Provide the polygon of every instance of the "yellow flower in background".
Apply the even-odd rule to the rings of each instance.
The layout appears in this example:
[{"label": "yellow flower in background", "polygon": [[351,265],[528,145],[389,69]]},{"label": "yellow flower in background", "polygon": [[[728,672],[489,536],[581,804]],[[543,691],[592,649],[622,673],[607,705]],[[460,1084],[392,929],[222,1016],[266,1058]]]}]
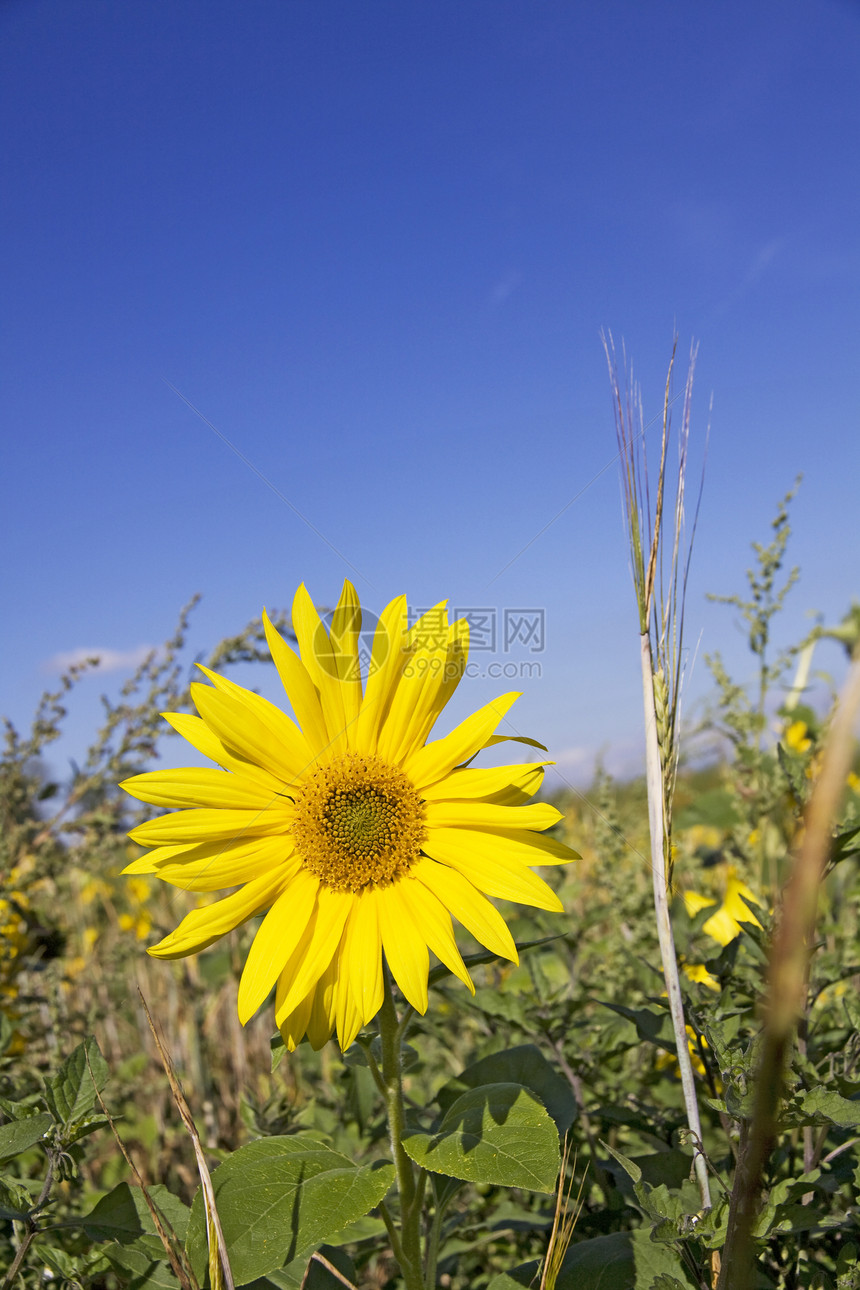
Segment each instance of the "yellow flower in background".
[{"label": "yellow flower in background", "polygon": [[750,923],[760,927],[760,923],[744,901],[744,896],[758,905],[762,904],[751,890],[738,876],[733,866],[729,866],[725,894],[723,903],[717,911],[703,926],[702,931],[724,947],[740,933],[742,923]]},{"label": "yellow flower in background", "polygon": [[[686,1028],[688,1048],[693,1068],[702,1079],[708,1074],[701,1057],[701,1053],[695,1030],[687,1023]],[[656,1066],[658,1070],[673,1068],[680,1078],[679,1062],[675,1054],[659,1048],[656,1055]],[[700,1043],[704,1049],[709,1049],[707,1041],[703,1036]]]},{"label": "yellow flower in background", "polygon": [[719,992],[720,988],[718,980],[707,970],[703,964],[684,964],[683,969],[688,978],[697,983],[703,984],[708,988],[713,990]]},{"label": "yellow flower in background", "polygon": [[796,720],[789,725],[783,737],[784,746],[798,753],[807,751],[812,746],[812,740],[809,736],[807,724],[801,720]]},{"label": "yellow flower in background", "polygon": [[694,891],[688,890],[683,893],[683,897],[686,911],[689,917],[692,918],[703,909],[716,904],[716,900]]},{"label": "yellow flower in background", "polygon": [[406,597],[395,599],[376,622],[364,686],[360,658],[361,611],[356,591],[347,581],[327,631],[303,585],[295,596],[292,618],[300,655],[291,649],[263,614],[267,641],[296,720],[260,696],[203,668],[213,685],[191,685],[197,715],[164,714],[176,730],[221,768],[170,770],[139,774],[121,785],[132,795],[155,805],[182,808],[132,829],[131,840],[153,850],[124,869],[129,874],[151,873],[185,890],[241,889],[189,913],[176,930],[148,952],[169,959],[195,953],[261,912],[268,911],[253,940],[240,982],[238,1008],[244,1025],[276,985],[275,1017],[288,1048],[293,1049],[306,1033],[316,1049],[336,1030],[345,1050],[383,1001],[383,956],[407,1000],[422,1014],[428,1006],[429,949],[474,991],[453,935],[451,914],[485,947],[516,962],[517,952],[509,930],[488,896],[558,911],[562,904],[531,866],[564,863],[578,857],[566,845],[540,835],[562,817],[552,806],[526,802],[539,789],[546,761],[480,770],[467,765],[479,751],[501,741],[493,732],[519,695],[508,693],[481,708],[444,737],[427,743],[431,730],[463,676],[468,654],[468,623],[449,623],[442,604],[408,627]]},{"label": "yellow flower in background", "polygon": [[113,894],[113,890],[109,884],[100,878],[89,878],[84,884],[80,893],[80,900],[83,905],[89,905],[96,901],[103,902],[109,900]]},{"label": "yellow flower in background", "polygon": [[[761,926],[755,916],[745,903],[743,896],[757,904],[762,904],[746,884],[739,878],[734,867],[729,865],[727,872],[726,885],[723,902],[703,925],[702,931],[721,946],[727,946],[740,932],[742,923],[751,923]],[[683,896],[687,917],[694,918],[701,910],[718,904],[715,899],[694,891],[684,891]],[[719,983],[703,964],[683,964],[683,971],[690,979],[716,991],[720,989]]]},{"label": "yellow flower in background", "polygon": [[[744,902],[744,896],[758,905],[762,904],[751,890],[738,876],[734,866],[728,866],[724,902],[703,925],[702,931],[722,946],[729,944],[739,933],[744,922],[761,926],[756,917]],[[683,896],[686,912],[692,918],[703,909],[716,904],[716,900],[694,891],[686,891]]]}]

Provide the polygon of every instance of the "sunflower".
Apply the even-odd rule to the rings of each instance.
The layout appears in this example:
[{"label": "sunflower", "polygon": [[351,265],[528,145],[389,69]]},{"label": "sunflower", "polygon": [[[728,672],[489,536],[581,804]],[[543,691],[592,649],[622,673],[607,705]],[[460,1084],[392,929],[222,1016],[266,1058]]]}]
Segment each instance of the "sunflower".
[{"label": "sunflower", "polygon": [[276,985],[275,1020],[290,1051],[307,1035],[317,1049],[337,1030],[343,1050],[382,1007],[384,960],[407,1001],[422,1014],[428,1006],[429,950],[474,992],[473,983],[454,940],[452,914],[482,946],[516,963],[518,954],[510,932],[488,895],[558,912],[559,898],[530,867],[579,858],[566,845],[539,835],[561,818],[547,803],[524,804],[539,788],[547,761],[482,769],[467,765],[479,751],[502,740],[493,733],[519,694],[509,692],[483,707],[443,737],[427,743],[430,731],[463,676],[468,654],[468,622],[449,622],[443,602],[409,627],[405,596],[391,602],[376,623],[364,687],[359,656],[362,611],[354,587],[347,581],[327,631],[304,586],[296,593],[291,616],[300,655],[296,655],[263,613],[267,643],[296,720],[259,695],[202,667],[213,686],[195,682],[190,693],[199,715],[165,713],[166,720],[194,747],[220,767],[155,771],[134,776],[121,785],[132,796],[157,806],[182,808],[143,823],[128,835],[149,852],[123,870],[128,874],[150,873],[182,889],[205,892],[238,887],[233,893],[195,909],[149,953],[165,960],[195,953],[266,910],[245,962],[238,993],[239,1020],[247,1023]]}]

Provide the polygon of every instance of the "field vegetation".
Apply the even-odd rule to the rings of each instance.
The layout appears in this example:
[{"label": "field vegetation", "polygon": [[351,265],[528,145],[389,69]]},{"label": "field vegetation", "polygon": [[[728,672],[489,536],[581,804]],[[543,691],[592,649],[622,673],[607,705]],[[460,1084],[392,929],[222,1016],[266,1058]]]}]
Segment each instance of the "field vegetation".
[{"label": "field vegetation", "polygon": [[[582,854],[580,862],[548,872],[564,904],[564,916],[504,907],[522,956],[519,967],[476,952],[474,998],[442,968],[434,968],[428,1013],[404,1015],[403,1085],[412,1159],[429,1161],[419,1220],[425,1261],[418,1284],[464,1289],[649,1290],[752,1286],[804,1290],[858,1290],[860,1233],[860,766],[853,751],[826,822],[828,842],[809,957],[802,960],[802,1000],[761,1092],[774,1016],[780,926],[829,746],[834,710],[808,700],[813,664],[833,672],[832,701],[860,637],[860,609],[782,652],[775,651],[780,609],[795,575],[785,571],[789,499],[780,506],[769,543],[758,545],[745,592],[729,602],[746,623],[755,684],[741,684],[712,656],[713,702],[698,722],[722,752],[706,764],[686,765],[683,745],[668,808],[667,893],[688,1043],[680,1054],[667,996],[654,908],[648,792],[645,779],[620,784],[601,771],[588,791],[563,795],[558,835]],[[148,959],[144,948],[173,928],[189,897],[147,876],[119,876],[140,852],[125,835],[142,818],[116,783],[152,765],[163,711],[188,709],[185,647],[189,607],[174,635],[105,706],[102,729],[69,783],[52,779],[48,759],[85,666],[73,668],[41,703],[29,732],[7,727],[0,779],[0,1286],[97,1288],[229,1284],[229,1273],[208,1255],[197,1155],[147,1018],[147,1008],[181,1085],[212,1177],[234,1284],[260,1289],[407,1286],[398,1264],[396,1231],[380,1208],[390,1150],[371,1031],[343,1056],[335,1043],[284,1055],[265,1010],[243,1029],[236,1018],[237,985],[250,934],[241,929],[197,957],[166,963]],[[266,1214],[250,1204],[252,1176],[287,1139],[311,1175],[278,1181]],[[258,622],[218,646],[207,663],[218,669],[267,658]],[[702,1137],[692,1134],[678,1057],[690,1062]],[[751,1270],[727,1279],[724,1266],[746,1240]],[[183,761],[177,742],[162,747],[165,766]],[[469,1120],[480,1092],[485,1118]]]}]

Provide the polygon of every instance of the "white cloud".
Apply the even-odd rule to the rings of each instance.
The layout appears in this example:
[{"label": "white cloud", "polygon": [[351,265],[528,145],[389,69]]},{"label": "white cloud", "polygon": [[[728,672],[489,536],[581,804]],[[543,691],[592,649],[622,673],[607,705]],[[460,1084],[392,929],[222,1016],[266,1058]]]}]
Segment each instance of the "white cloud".
[{"label": "white cloud", "polygon": [[555,759],[557,765],[548,767],[545,788],[552,793],[568,787],[584,788],[591,784],[598,762],[612,776],[623,781],[643,773],[644,767],[643,739],[632,737],[617,741],[611,745],[575,746],[562,749]]},{"label": "white cloud", "polygon": [[102,673],[133,669],[139,666],[154,649],[152,645],[142,645],[124,651],[101,647],[81,647],[53,655],[44,665],[45,670],[52,673],[63,673],[71,667],[92,658],[99,658],[98,666],[92,670]]}]

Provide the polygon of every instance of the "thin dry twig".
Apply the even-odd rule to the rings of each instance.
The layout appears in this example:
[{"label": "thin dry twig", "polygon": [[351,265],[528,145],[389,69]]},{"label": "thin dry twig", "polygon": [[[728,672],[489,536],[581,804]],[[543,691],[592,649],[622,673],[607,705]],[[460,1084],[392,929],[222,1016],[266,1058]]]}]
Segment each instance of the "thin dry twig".
[{"label": "thin dry twig", "polygon": [[214,1190],[197,1129],[181,1087],[173,1069],[171,1060],[157,1032],[144,996],[139,989],[142,1005],[169,1083],[174,1102],[193,1144],[200,1180],[207,1225],[207,1238],[209,1250],[209,1275],[213,1290],[236,1290],[222,1228],[215,1201]]},{"label": "thin dry twig", "polygon": [[[542,1264],[539,1290],[554,1290],[568,1248],[583,1204],[582,1195],[585,1183],[585,1177],[581,1180],[576,1199],[571,1206],[572,1177],[565,1186],[565,1177],[570,1156],[569,1137],[565,1135],[564,1143],[560,1165],[554,1217],[547,1250]],[[576,1164],[576,1156],[574,1156],[574,1169]]]},{"label": "thin dry twig", "polygon": [[199,1290],[199,1284],[184,1251],[179,1245],[175,1234],[172,1230],[168,1231],[157,1207],[151,1198],[139,1170],[128,1152],[111,1115],[97,1087],[90,1063],[88,1054],[84,1054],[93,1080],[96,1097],[114,1138],[125,1161],[139,1186],[156,1230],[164,1248],[173,1271],[183,1290]]},{"label": "thin dry twig", "polygon": [[310,1274],[312,1264],[316,1262],[326,1269],[332,1276],[349,1290],[357,1290],[357,1287],[333,1264],[323,1255],[317,1250],[310,1258],[301,1283],[301,1290],[304,1290]]}]

